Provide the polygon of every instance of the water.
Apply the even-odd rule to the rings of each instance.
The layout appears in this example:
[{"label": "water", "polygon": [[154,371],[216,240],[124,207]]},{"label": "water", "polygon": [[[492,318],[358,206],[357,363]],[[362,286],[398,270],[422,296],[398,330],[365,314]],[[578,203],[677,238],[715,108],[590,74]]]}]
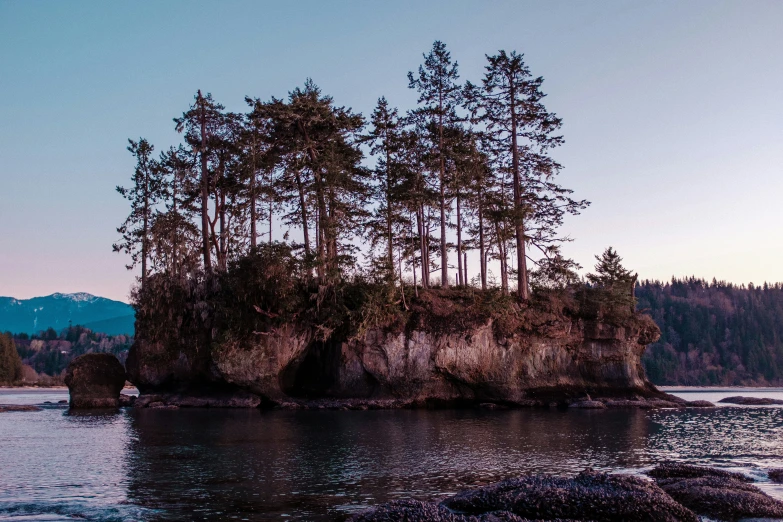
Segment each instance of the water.
[{"label": "water", "polygon": [[[664,458],[720,466],[754,475],[768,493],[783,500],[783,486],[768,483],[764,469],[783,466],[783,407],[723,407],[715,410],[659,411],[621,410],[522,410],[500,411],[461,410],[377,411],[127,410],[115,413],[70,414],[66,408],[52,403],[39,412],[0,413],[0,520],[340,520],[366,507],[395,498],[408,497],[437,499],[464,488],[528,472],[573,474],[589,466],[598,469],[638,473]],[[38,404],[67,399],[67,390],[0,390],[0,404]],[[674,393],[692,400],[742,394],[783,398],[782,390],[679,390]]]}]

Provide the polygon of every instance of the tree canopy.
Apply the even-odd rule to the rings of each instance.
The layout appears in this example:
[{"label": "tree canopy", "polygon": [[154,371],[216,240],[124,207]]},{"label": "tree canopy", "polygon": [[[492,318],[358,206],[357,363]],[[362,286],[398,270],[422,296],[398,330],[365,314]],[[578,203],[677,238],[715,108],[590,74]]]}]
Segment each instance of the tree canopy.
[{"label": "tree canopy", "polygon": [[[529,298],[529,272],[541,267],[570,266],[556,247],[570,238],[559,233],[565,214],[576,214],[589,203],[570,198],[571,192],[554,182],[561,167],[549,154],[563,142],[560,119],[543,105],[542,77],[533,76],[520,53],[502,51],[487,57],[486,73],[480,85],[461,83],[458,65],[444,43],[436,40],[415,72],[408,73],[408,86],[419,94],[416,106],[401,111],[382,95],[369,119],[334,100],[309,79],[282,98],[245,97],[247,113],[230,112],[210,94],[198,90],[189,106],[173,123],[184,140],[153,157],[154,146],[143,138],[130,141],[129,149],[137,161],[129,187],[116,189],[130,201],[131,213],[118,230],[122,237],[113,249],[130,255],[129,269],[141,265],[141,286],[151,274],[165,274],[183,280],[201,272],[225,271],[259,248],[260,239],[272,244],[275,229],[281,230],[279,238],[301,262],[304,277],[325,288],[352,276],[377,278],[393,286],[478,285],[485,289],[496,284],[508,295],[515,278],[519,299]],[[470,251],[478,251],[477,276],[472,281],[468,267]],[[499,284],[491,273],[490,265],[500,267]]]}]

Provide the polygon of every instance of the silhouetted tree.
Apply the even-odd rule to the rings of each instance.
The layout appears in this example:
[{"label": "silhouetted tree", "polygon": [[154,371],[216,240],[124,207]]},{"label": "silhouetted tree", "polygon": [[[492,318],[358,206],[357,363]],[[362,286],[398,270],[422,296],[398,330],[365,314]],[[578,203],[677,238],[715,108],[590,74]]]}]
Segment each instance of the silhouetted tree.
[{"label": "silhouetted tree", "polygon": [[154,148],[146,139],[142,138],[138,141],[129,140],[128,149],[136,159],[136,165],[132,179],[133,184],[130,188],[116,187],[117,192],[130,202],[131,212],[124,222],[116,231],[122,235],[121,241],[113,245],[113,251],[118,252],[124,252],[130,255],[131,263],[126,267],[130,270],[140,263],[142,286],[146,281],[148,270],[147,262],[149,257],[150,230],[153,219],[154,207],[160,195],[160,178],[161,172],[160,165],[152,156]]},{"label": "silhouetted tree", "polygon": [[457,110],[461,102],[461,86],[456,83],[459,78],[457,62],[452,60],[449,52],[441,41],[435,41],[429,54],[424,55],[424,64],[420,65],[417,75],[412,72],[408,73],[409,87],[419,92],[419,107],[411,112],[413,119],[422,127],[432,144],[433,154],[433,170],[438,173],[439,213],[441,270],[441,284],[445,287],[449,287],[448,270],[448,250],[446,233],[447,225],[447,211],[446,146],[444,142],[444,130],[459,121]]},{"label": "silhouetted tree", "polygon": [[571,192],[554,183],[553,179],[560,169],[560,165],[547,156],[549,151],[563,143],[562,136],[555,134],[561,127],[561,119],[547,111],[542,101],[545,95],[541,90],[543,78],[533,77],[521,54],[501,50],[497,55],[487,56],[488,64],[481,88],[468,84],[465,90],[475,121],[484,125],[487,133],[494,143],[498,168],[508,169],[512,177],[513,199],[513,222],[516,244],[519,298],[525,299],[529,297],[526,242],[543,250],[546,246],[563,239],[556,236],[555,230],[561,225],[564,213],[577,213],[589,204],[585,201],[574,201],[568,196]]}]

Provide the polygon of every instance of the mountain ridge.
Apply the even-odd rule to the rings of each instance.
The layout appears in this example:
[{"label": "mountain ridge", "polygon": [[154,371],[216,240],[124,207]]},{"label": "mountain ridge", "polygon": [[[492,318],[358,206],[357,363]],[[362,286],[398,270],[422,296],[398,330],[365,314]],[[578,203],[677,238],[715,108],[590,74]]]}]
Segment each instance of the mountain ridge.
[{"label": "mountain ridge", "polygon": [[135,311],[129,304],[98,296],[86,292],[64,293],[57,292],[46,296],[40,296],[27,299],[20,299],[9,296],[0,296],[0,331],[10,331],[14,333],[34,334],[52,327],[57,331],[72,325],[80,324],[88,327],[92,326],[96,331],[110,335],[127,334],[134,335],[133,326]]}]

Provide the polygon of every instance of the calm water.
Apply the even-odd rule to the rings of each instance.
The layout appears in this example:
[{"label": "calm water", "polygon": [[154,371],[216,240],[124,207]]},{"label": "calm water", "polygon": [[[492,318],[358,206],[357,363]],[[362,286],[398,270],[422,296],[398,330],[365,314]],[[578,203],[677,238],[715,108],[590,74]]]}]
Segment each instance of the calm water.
[{"label": "calm water", "polygon": [[[783,486],[767,483],[764,468],[783,467],[783,407],[723,407],[716,410],[666,411],[566,411],[544,410],[484,411],[473,410],[301,412],[244,410],[124,410],[118,413],[70,414],[66,408],[52,404],[37,412],[0,413],[0,520],[339,520],[368,506],[398,497],[439,498],[463,488],[529,472],[573,474],[589,466],[600,469],[639,472],[662,458],[723,466],[754,475],[767,492],[783,500]],[[40,404],[68,398],[65,390],[0,390],[0,404]],[[783,398],[783,389],[756,391],[676,390],[675,394],[688,398],[713,400],[737,394]]]}]

